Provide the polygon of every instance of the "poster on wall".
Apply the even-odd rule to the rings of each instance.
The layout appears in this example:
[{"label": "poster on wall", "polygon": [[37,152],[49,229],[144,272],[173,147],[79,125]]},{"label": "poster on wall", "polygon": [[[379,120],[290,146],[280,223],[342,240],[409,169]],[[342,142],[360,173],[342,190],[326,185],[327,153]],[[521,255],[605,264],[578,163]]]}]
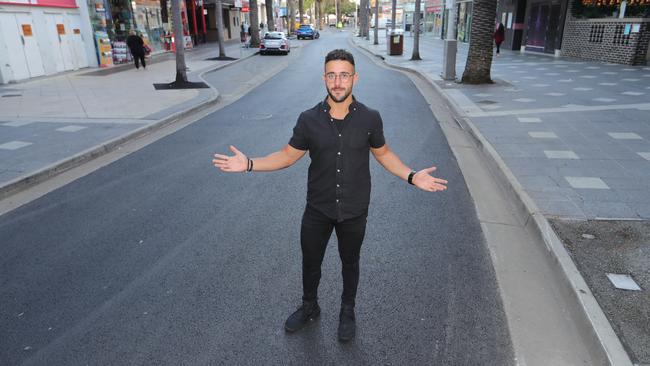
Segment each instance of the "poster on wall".
[{"label": "poster on wall", "polygon": [[112,49],[110,40],[107,33],[102,31],[96,31],[95,34],[95,39],[97,46],[99,66],[102,67],[108,67],[113,65]]},{"label": "poster on wall", "polygon": [[31,37],[33,35],[32,30],[31,24],[22,24],[22,26],[23,36],[27,37]]}]

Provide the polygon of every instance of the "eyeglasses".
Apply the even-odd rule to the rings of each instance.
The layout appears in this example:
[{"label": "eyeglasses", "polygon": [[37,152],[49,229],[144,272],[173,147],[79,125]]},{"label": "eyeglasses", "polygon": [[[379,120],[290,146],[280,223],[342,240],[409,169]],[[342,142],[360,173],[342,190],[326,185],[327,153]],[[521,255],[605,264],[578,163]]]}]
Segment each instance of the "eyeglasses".
[{"label": "eyeglasses", "polygon": [[347,82],[351,79],[354,74],[352,74],[345,72],[338,74],[331,72],[326,74],[325,73],[326,80],[330,82],[336,81],[337,76],[341,82]]}]

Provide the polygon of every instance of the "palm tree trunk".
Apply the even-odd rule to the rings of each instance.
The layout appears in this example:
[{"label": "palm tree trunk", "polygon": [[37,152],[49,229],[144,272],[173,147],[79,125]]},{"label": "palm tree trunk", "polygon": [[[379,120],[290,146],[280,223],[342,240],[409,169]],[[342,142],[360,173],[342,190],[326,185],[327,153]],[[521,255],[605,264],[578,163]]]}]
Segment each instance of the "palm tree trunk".
[{"label": "palm tree trunk", "polygon": [[268,31],[273,31],[275,28],[273,13],[273,0],[265,0],[266,18]]},{"label": "palm tree trunk", "polygon": [[341,10],[340,12],[341,5],[341,1],[339,0],[335,0],[336,21],[336,26],[337,28],[341,18]]},{"label": "palm tree trunk", "polygon": [[361,37],[365,37],[366,35],[367,12],[367,1],[369,0],[361,0],[360,3],[360,8],[359,29],[359,34]]},{"label": "palm tree trunk", "polygon": [[171,0],[173,22],[176,53],[176,74],[175,83],[179,84],[182,83],[187,83],[186,64],[185,62],[184,49],[185,44],[184,39],[179,1],[183,0]]},{"label": "palm tree trunk", "polygon": [[375,17],[374,30],[374,40],[373,44],[378,46],[378,42],[379,14],[379,0],[375,0],[375,8],[374,13]]},{"label": "palm tree trunk", "polygon": [[224,45],[224,28],[223,15],[222,0],[216,0],[216,15],[218,35],[219,53],[219,58],[224,58],[226,57]]},{"label": "palm tree trunk", "polygon": [[304,22],[303,18],[304,14],[304,0],[298,0],[299,16],[299,20],[300,18],[299,24],[303,24]]},{"label": "palm tree trunk", "polygon": [[395,30],[396,26],[396,10],[397,0],[392,0],[391,11],[391,29],[394,30]]},{"label": "palm tree trunk", "polygon": [[251,38],[250,43],[250,47],[258,48],[260,44],[259,25],[258,9],[258,5],[257,0],[250,0],[249,8],[250,10],[250,22],[251,20],[250,28]]},{"label": "palm tree trunk", "polygon": [[294,0],[287,0],[287,4],[289,8],[289,12],[288,29],[287,35],[290,35],[294,33],[295,25],[295,5]]},{"label": "palm tree trunk", "polygon": [[419,43],[420,29],[419,25],[420,21],[420,16],[421,0],[415,0],[415,8],[412,28],[414,32],[414,39],[412,55],[411,60],[421,60],[419,53]]},{"label": "palm tree trunk", "polygon": [[471,27],[470,42],[465,69],[462,77],[461,82],[471,84],[477,84],[492,83],[490,73],[493,54],[493,36],[494,20],[496,16],[496,1],[492,0],[474,0]]}]

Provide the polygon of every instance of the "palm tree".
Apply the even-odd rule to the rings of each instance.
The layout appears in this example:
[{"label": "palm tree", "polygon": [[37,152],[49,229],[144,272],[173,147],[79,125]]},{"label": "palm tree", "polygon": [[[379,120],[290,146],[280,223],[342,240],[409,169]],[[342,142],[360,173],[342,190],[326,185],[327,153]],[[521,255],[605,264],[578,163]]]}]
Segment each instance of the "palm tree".
[{"label": "palm tree", "polygon": [[340,0],[335,0],[335,4],[336,20],[336,26],[337,28],[341,18],[341,12],[340,7],[341,9],[341,4]]},{"label": "palm tree", "polygon": [[294,0],[287,0],[287,6],[289,7],[289,11],[288,30],[287,35],[290,35],[294,33],[295,27],[295,4]]},{"label": "palm tree", "polygon": [[304,6],[304,0],[298,0],[299,16],[300,17],[299,24],[303,24]]},{"label": "palm tree", "polygon": [[250,7],[250,19],[251,23],[249,28],[251,34],[250,47],[258,48],[260,44],[259,26],[258,7],[257,0],[250,0],[249,9]]},{"label": "palm tree", "polygon": [[391,7],[391,30],[395,30],[396,26],[396,8],[397,2],[396,0],[392,0]]},{"label": "palm tree", "polygon": [[[379,30],[378,32],[379,24],[379,0],[374,0],[375,2],[375,8],[374,13],[375,17],[374,30],[374,39],[373,43],[374,45],[378,45],[378,36]],[[419,1],[421,0],[416,0]]]},{"label": "palm tree", "polygon": [[366,36],[367,15],[367,9],[368,7],[367,2],[370,0],[361,0],[360,2],[359,27],[359,35],[360,37],[364,37]]},{"label": "palm tree", "polygon": [[420,26],[419,28],[420,22],[420,16],[421,0],[416,0],[415,4],[415,8],[413,20],[413,25],[412,25],[414,33],[414,39],[412,55],[411,60],[421,60],[419,53],[419,42]]},{"label": "palm tree", "polygon": [[265,0],[265,3],[267,26],[268,31],[272,31],[275,29],[273,13],[273,0]]},{"label": "palm tree", "polygon": [[492,0],[474,0],[471,27],[471,37],[465,69],[461,80],[463,83],[474,84],[492,83],[490,73],[493,54],[493,36],[494,20],[496,16],[496,1]]},{"label": "palm tree", "polygon": [[223,21],[222,0],[216,0],[217,18],[217,22],[219,53],[218,59],[227,59],[225,52],[224,43],[224,37],[223,30],[224,32]]},{"label": "palm tree", "polygon": [[173,22],[175,43],[176,47],[176,73],[175,84],[183,84],[188,82],[186,71],[187,67],[186,66],[184,52],[185,45],[182,24],[179,0],[172,0],[171,2]]}]

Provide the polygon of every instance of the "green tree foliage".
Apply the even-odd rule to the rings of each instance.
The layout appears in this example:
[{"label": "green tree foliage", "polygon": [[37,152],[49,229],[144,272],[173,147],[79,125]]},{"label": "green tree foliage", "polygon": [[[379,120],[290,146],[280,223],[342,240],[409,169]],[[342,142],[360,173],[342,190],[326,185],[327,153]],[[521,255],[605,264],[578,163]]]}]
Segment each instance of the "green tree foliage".
[{"label": "green tree foliage", "polygon": [[[354,14],[356,8],[354,2],[349,0],[341,0],[340,4],[341,6],[341,14]],[[335,0],[323,0],[324,8],[323,10],[324,14],[336,14]]]}]

